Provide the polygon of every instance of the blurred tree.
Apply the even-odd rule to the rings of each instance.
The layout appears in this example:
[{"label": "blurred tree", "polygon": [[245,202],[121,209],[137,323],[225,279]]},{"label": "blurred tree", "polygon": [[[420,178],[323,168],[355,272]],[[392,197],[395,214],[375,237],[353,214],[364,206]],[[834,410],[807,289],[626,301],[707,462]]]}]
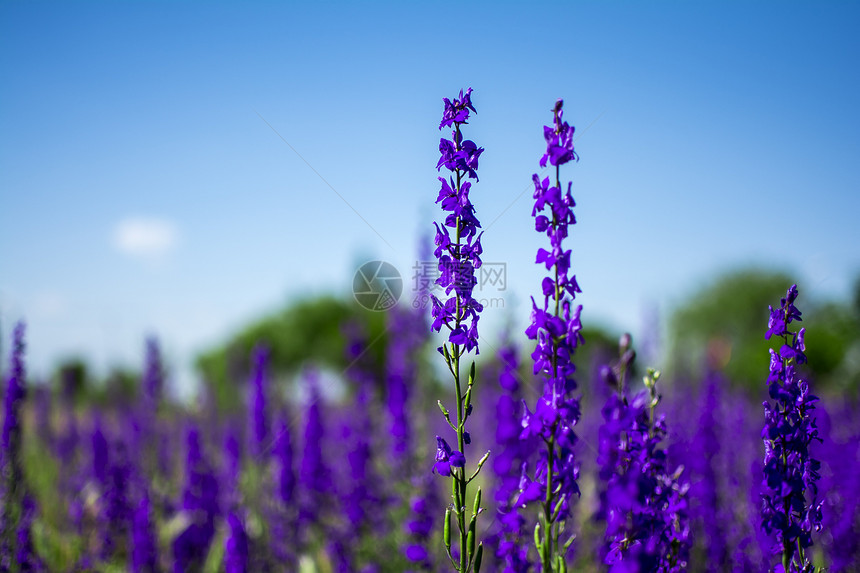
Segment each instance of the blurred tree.
[{"label": "blurred tree", "polygon": [[55,393],[63,397],[66,401],[75,403],[87,396],[91,389],[91,384],[88,367],[84,360],[80,358],[71,358],[65,360],[58,365],[53,376]]},{"label": "blurred tree", "polygon": [[345,339],[341,327],[350,320],[359,323],[367,335],[369,363],[381,373],[386,343],[385,312],[368,311],[355,303],[330,296],[298,300],[281,311],[253,322],[221,346],[201,354],[195,362],[206,384],[212,390],[219,408],[229,410],[242,403],[240,389],[248,378],[251,352],[257,342],[263,342],[271,348],[271,369],[275,379],[285,379],[294,374],[306,363],[315,363],[341,372],[347,365],[344,351]]},{"label": "blurred tree", "polygon": [[[733,384],[756,392],[760,391],[767,373],[771,342],[764,339],[768,316],[768,305],[777,305],[794,280],[785,273],[755,269],[743,269],[724,274],[693,294],[672,313],[669,326],[670,363],[677,376],[698,380],[705,369],[721,370]],[[819,388],[857,388],[859,373],[846,362],[850,350],[860,342],[857,315],[848,302],[831,302],[819,304],[809,298],[809,291],[800,283],[802,324],[807,330],[806,340],[809,372]]]},{"label": "blurred tree", "polygon": [[96,402],[104,406],[119,406],[123,407],[128,406],[135,402],[138,394],[137,390],[140,380],[140,376],[139,372],[131,369],[117,367],[112,369],[104,381],[97,389],[95,398]]}]

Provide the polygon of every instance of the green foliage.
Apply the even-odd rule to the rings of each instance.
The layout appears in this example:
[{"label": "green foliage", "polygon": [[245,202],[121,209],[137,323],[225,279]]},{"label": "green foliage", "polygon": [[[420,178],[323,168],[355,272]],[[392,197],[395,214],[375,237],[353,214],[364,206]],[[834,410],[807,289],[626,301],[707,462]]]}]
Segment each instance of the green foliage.
[{"label": "green foliage", "polygon": [[768,316],[768,304],[777,304],[793,281],[791,277],[783,273],[753,269],[743,269],[720,276],[692,295],[673,312],[669,323],[672,366],[679,372],[697,379],[705,368],[723,370],[732,382],[747,388],[758,388],[767,372],[769,342],[764,339]]},{"label": "green foliage", "polygon": [[[776,305],[796,280],[785,273],[755,269],[743,269],[722,275],[691,295],[675,309],[670,319],[669,330],[672,367],[678,375],[699,379],[705,368],[721,370],[733,384],[758,393],[767,374],[768,350],[774,342],[763,339],[769,317],[767,305]],[[858,372],[845,363],[849,350],[860,341],[860,323],[849,302],[817,304],[809,296],[809,290],[800,284],[803,318],[801,326],[805,326],[809,374],[815,378],[817,388],[857,387]]]},{"label": "green foliage", "polygon": [[856,390],[860,385],[860,366],[857,362],[857,354],[860,349],[860,317],[854,314],[849,307],[835,303],[827,303],[809,312],[804,312],[803,325],[807,331],[805,336],[806,352],[810,367],[816,376],[816,385],[838,390]]},{"label": "green foliage", "polygon": [[303,365],[310,362],[341,371],[348,366],[344,353],[345,341],[341,328],[349,321],[355,321],[363,326],[369,342],[369,363],[379,366],[383,363],[386,336],[385,313],[368,311],[355,303],[330,296],[323,296],[298,301],[281,311],[254,322],[221,346],[199,355],[196,364],[204,379],[213,392],[220,410],[229,410],[241,403],[237,383],[248,378],[252,350],[257,343],[264,342],[271,348],[271,365],[275,379],[282,379],[297,372]]}]

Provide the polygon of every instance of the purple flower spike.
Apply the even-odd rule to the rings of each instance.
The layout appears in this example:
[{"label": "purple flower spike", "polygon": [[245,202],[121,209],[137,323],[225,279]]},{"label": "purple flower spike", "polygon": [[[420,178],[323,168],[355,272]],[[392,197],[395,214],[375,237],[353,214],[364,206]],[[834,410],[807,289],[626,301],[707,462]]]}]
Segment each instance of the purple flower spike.
[{"label": "purple flower spike", "polygon": [[268,374],[270,355],[269,348],[259,343],[253,351],[253,369],[249,413],[251,454],[256,458],[262,456],[267,444],[267,440],[270,432],[269,421],[268,389],[269,385]]},{"label": "purple flower spike", "polygon": [[531,324],[525,332],[529,339],[537,341],[533,354],[534,374],[543,377],[543,391],[531,413],[526,406],[522,413],[522,439],[541,439],[547,448],[540,452],[533,480],[524,472],[516,505],[536,503],[544,521],[540,537],[536,539],[542,570],[553,571],[558,565],[557,560],[566,561],[564,550],[554,556],[555,548],[561,547],[558,538],[561,523],[570,518],[570,507],[580,492],[577,484],[578,466],[572,451],[577,439],[574,429],[579,420],[579,401],[572,394],[577,385],[574,379],[575,367],[572,361],[576,348],[582,343],[580,318],[581,306],[573,307],[572,302],[580,290],[575,276],[569,275],[571,251],[563,249],[562,242],[568,235],[568,227],[576,222],[572,209],[575,204],[571,194],[571,184],[562,192],[559,166],[577,157],[573,149],[573,128],[562,120],[562,101],[558,100],[553,110],[554,126],[544,126],[547,149],[540,161],[542,168],[549,162],[556,167],[554,185],[548,177],[542,180],[536,173],[532,177],[535,189],[532,215],[535,219],[535,229],[550,238],[550,249],[540,248],[534,261],[551,273],[540,283],[544,301],[540,305],[532,298]]},{"label": "purple flower spike", "polygon": [[133,516],[132,537],[132,570],[136,573],[154,573],[158,572],[157,546],[148,491],[144,490]]},{"label": "purple flower spike", "polygon": [[[21,411],[26,394],[26,379],[24,358],[25,342],[25,325],[20,321],[15,327],[13,335],[11,366],[6,383],[5,408],[0,446],[0,569],[13,566],[10,561],[13,555],[12,539],[15,535],[15,525],[12,506],[24,504],[26,490],[21,459],[22,434]],[[20,513],[24,514],[26,508],[22,506]]]},{"label": "purple flower spike", "polygon": [[[437,450],[434,471],[440,475],[452,477],[454,507],[473,507],[472,526],[467,525],[466,511],[456,511],[456,518],[459,531],[459,551],[452,549],[450,538],[446,543],[446,550],[455,562],[455,568],[462,573],[470,571],[475,560],[483,554],[483,545],[475,542],[474,524],[480,511],[480,489],[472,505],[467,500],[468,481],[465,471],[453,472],[452,468],[465,468],[465,446],[471,443],[471,435],[464,427],[472,411],[471,398],[475,375],[474,361],[467,381],[461,374],[460,360],[467,353],[478,353],[478,323],[483,307],[472,295],[477,282],[474,272],[482,266],[481,226],[469,196],[473,184],[466,179],[477,179],[478,161],[484,150],[471,141],[464,139],[461,129],[475,109],[471,101],[471,87],[453,100],[444,99],[444,110],[440,128],[453,127],[451,139],[442,138],[439,145],[440,155],[436,170],[444,167],[451,173],[439,178],[441,185],[436,201],[446,214],[443,224],[436,223],[435,251],[440,275],[436,282],[445,292],[446,301],[432,295],[432,331],[441,332],[443,325],[447,330],[447,340],[437,349],[443,356],[454,379],[457,404],[456,425],[443,405],[442,410],[450,427],[456,432],[458,450],[453,451],[443,438],[437,436]],[[475,475],[479,472],[487,456],[479,462]]]},{"label": "purple flower spike", "polygon": [[813,544],[812,533],[821,529],[823,500],[817,500],[820,461],[811,457],[810,446],[814,440],[821,441],[813,414],[818,398],[811,394],[808,383],[799,376],[797,366],[806,363],[804,335],[805,328],[797,332],[790,330],[790,323],[801,320],[801,312],[793,305],[798,295],[797,285],[791,285],[778,310],[771,307],[766,339],[776,336],[783,340],[779,351],[771,349],[770,371],[767,381],[770,396],[774,402],[764,402],[765,424],[761,434],[765,445],[764,472],[761,517],[762,528],[770,535],[775,533],[777,539],[772,552],[781,554],[783,571],[812,571],[812,566],[806,551]]},{"label": "purple flower spike", "polygon": [[240,518],[236,513],[232,512],[227,516],[227,523],[229,527],[229,532],[225,540],[224,566],[226,573],[246,573],[248,570],[248,561],[249,551],[247,534]]},{"label": "purple flower spike", "polygon": [[433,295],[433,330],[439,332],[444,324],[449,330],[449,342],[478,353],[477,321],[483,307],[471,296],[476,283],[475,272],[482,264],[480,256],[482,252],[481,237],[477,230],[481,227],[470,199],[471,182],[462,180],[466,177],[477,179],[478,158],[484,150],[468,140],[464,141],[460,132],[460,126],[466,123],[470,111],[474,112],[470,97],[471,87],[453,101],[445,99],[445,110],[440,128],[454,125],[452,140],[442,139],[440,145],[441,156],[436,169],[444,167],[452,173],[447,177],[439,177],[441,188],[436,201],[447,214],[443,225],[436,224],[435,255],[439,262],[440,278],[436,281],[449,297],[444,303]]}]

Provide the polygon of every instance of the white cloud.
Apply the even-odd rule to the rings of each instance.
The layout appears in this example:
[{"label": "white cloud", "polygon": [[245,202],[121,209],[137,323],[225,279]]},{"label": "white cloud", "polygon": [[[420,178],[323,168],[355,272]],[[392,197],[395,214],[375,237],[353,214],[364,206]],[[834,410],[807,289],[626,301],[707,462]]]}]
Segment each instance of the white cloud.
[{"label": "white cloud", "polygon": [[113,238],[114,246],[123,253],[133,256],[155,258],[165,255],[176,245],[178,235],[175,225],[169,221],[163,219],[132,217],[121,221],[115,226]]}]

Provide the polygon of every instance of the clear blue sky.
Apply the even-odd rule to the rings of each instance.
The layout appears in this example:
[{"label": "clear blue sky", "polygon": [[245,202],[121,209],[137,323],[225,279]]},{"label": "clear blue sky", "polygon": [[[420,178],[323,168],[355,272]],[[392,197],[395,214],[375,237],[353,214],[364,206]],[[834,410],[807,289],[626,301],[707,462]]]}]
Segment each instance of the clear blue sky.
[{"label": "clear blue sky", "polygon": [[434,205],[441,99],[471,85],[477,113],[466,134],[485,149],[472,199],[486,228],[484,260],[507,263],[506,309],[486,312],[487,337],[508,311],[517,327],[527,324],[529,296],[538,292],[541,275],[533,254],[544,243],[531,224],[530,178],[543,151],[542,131],[556,97],[565,98],[566,118],[578,127],[580,162],[562,173],[573,181],[579,222],[572,233],[573,264],[583,290],[584,320],[642,332],[647,309],[670,310],[674,301],[719,271],[741,263],[788,269],[811,297],[843,297],[860,271],[860,144],[858,4],[770,2],[543,3],[474,2],[463,4],[363,3],[58,3],[9,1],[0,4],[0,297],[5,349],[12,320],[28,319],[32,373],[44,376],[59,357],[80,354],[100,366],[140,363],[144,334],[157,333],[186,388],[191,357],[249,320],[298,296],[322,291],[348,294],[357,263],[383,258],[411,274],[417,240],[441,211]]}]

